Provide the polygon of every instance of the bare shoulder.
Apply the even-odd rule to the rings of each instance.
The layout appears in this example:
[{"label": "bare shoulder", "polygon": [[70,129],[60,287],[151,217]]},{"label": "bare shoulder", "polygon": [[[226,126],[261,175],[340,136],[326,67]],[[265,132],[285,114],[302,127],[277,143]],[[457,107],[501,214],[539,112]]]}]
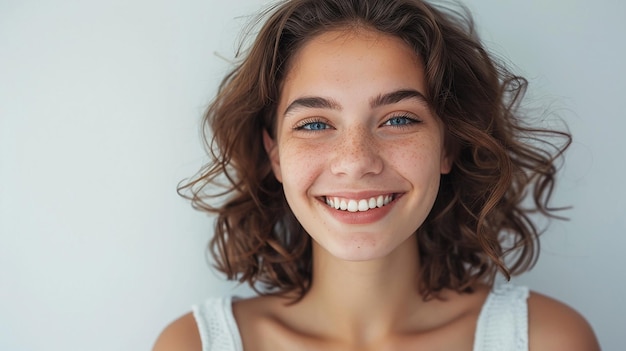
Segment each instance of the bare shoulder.
[{"label": "bare shoulder", "polygon": [[550,350],[555,351],[563,350],[572,351],[598,351],[600,348],[596,337],[589,323],[576,311],[563,303],[539,293],[531,292],[528,300],[529,320],[529,350],[534,351]]},{"label": "bare shoulder", "polygon": [[193,314],[191,312],[179,318],[166,327],[158,338],[153,348],[153,351],[201,351],[202,347],[200,336]]}]

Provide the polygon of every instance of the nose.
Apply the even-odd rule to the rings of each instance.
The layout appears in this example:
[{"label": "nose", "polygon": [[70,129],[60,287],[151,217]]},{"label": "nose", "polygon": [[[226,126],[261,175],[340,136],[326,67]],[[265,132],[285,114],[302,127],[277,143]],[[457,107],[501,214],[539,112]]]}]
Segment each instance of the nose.
[{"label": "nose", "polygon": [[355,179],[359,179],[367,175],[374,175],[382,172],[384,163],[381,157],[379,146],[374,136],[364,128],[354,128],[356,129],[346,131],[340,135],[332,153],[331,164],[330,169],[333,174],[347,176]]}]

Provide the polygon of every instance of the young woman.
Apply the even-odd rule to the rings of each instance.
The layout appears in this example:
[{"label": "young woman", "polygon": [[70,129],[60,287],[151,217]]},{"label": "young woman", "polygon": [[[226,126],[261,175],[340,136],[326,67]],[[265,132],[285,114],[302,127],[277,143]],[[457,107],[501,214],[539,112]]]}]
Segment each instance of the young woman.
[{"label": "young woman", "polygon": [[569,134],[527,126],[516,109],[527,82],[511,74],[486,53],[467,18],[419,0],[291,0],[275,6],[246,56],[224,81],[204,120],[211,132],[208,149],[214,161],[181,190],[189,190],[195,207],[218,215],[211,247],[219,269],[232,279],[250,283],[261,295],[252,299],[212,298],[168,326],[156,343],[154,350],[273,350],[599,350],[597,341],[587,322],[572,309],[552,299],[511,284],[493,285],[498,272],[507,277],[528,270],[536,260],[538,231],[529,218],[531,213],[553,216],[548,203],[555,180],[555,161],[569,143]]}]

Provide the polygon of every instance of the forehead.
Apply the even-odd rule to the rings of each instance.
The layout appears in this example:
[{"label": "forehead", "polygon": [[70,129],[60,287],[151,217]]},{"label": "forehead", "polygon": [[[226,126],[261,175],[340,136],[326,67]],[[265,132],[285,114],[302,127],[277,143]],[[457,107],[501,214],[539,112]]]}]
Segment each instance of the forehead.
[{"label": "forehead", "polygon": [[284,105],[299,95],[327,93],[336,93],[341,97],[349,88],[351,93],[356,87],[363,94],[377,95],[388,90],[406,89],[411,88],[426,94],[423,65],[419,56],[400,38],[369,29],[361,28],[347,28],[349,29],[327,31],[314,37],[305,43],[292,57],[281,88],[280,105]]}]

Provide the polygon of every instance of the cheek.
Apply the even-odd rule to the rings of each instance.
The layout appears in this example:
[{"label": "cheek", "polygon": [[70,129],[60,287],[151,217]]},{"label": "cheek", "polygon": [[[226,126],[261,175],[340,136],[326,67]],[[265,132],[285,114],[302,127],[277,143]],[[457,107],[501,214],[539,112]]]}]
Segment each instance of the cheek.
[{"label": "cheek", "polygon": [[384,152],[388,155],[387,161],[390,166],[401,173],[407,178],[420,181],[420,183],[431,182],[437,184],[441,173],[441,148],[435,140],[429,140],[411,141],[401,141],[395,144],[385,148]]},{"label": "cheek", "polygon": [[304,186],[313,183],[318,174],[322,171],[328,155],[328,150],[323,146],[319,145],[315,146],[305,145],[301,143],[294,143],[286,142],[281,145],[279,153],[283,179],[283,183],[293,186]]}]

